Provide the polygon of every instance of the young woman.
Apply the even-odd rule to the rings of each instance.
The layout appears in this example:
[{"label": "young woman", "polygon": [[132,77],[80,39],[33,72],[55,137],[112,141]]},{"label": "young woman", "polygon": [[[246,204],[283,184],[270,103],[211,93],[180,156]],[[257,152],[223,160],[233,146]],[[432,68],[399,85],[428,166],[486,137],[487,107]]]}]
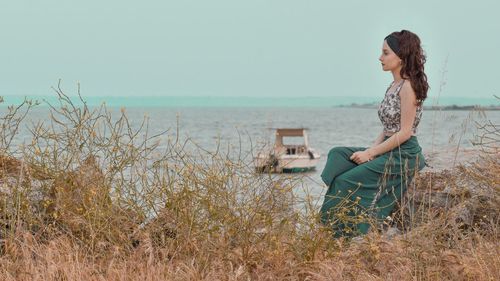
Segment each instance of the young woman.
[{"label": "young woman", "polygon": [[425,163],[415,134],[422,115],[422,104],[426,97],[429,86],[424,71],[425,56],[422,49],[419,37],[410,31],[404,30],[398,32],[393,32],[384,39],[380,60],[383,70],[391,72],[394,80],[387,90],[384,98],[379,107],[378,114],[384,128],[371,147],[367,148],[359,147],[336,147],[330,150],[326,165],[321,176],[328,188],[321,210],[321,223],[331,226],[336,237],[364,234],[369,230],[371,218],[375,218],[377,222],[383,221],[390,215],[396,202],[400,200],[415,173],[423,168]]}]

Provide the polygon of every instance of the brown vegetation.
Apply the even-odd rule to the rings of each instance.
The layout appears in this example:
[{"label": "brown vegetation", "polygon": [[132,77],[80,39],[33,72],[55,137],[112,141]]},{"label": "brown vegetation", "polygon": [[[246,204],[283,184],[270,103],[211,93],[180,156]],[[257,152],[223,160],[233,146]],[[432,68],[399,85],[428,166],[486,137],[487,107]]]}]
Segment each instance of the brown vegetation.
[{"label": "brown vegetation", "polygon": [[[223,153],[199,150],[195,153],[188,153],[189,140],[181,142],[178,133],[149,136],[146,119],[136,131],[131,127],[124,111],[116,118],[103,106],[92,111],[84,105],[77,106],[57,88],[61,103],[60,107],[51,107],[51,124],[31,124],[32,142],[16,151],[11,148],[8,137],[15,135],[24,114],[19,117],[21,108],[11,108],[1,121],[4,125],[0,157],[0,279],[5,280],[500,280],[499,218],[500,200],[500,167],[498,150],[485,152],[479,162],[440,172],[425,172],[415,179],[403,203],[394,214],[388,227],[396,232],[373,231],[360,240],[331,239],[331,233],[318,224],[316,206],[307,196],[297,197],[293,190],[301,187],[300,179],[255,174],[242,159],[235,160]],[[173,136],[163,151],[159,149],[160,136]]]}]

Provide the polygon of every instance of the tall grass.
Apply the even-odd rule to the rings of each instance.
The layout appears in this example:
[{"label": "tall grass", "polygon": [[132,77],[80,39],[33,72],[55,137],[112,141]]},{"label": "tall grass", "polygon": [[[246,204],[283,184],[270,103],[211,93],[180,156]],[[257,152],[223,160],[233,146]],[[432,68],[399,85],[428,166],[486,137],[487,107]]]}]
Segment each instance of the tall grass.
[{"label": "tall grass", "polygon": [[[498,132],[489,135],[488,149],[479,162],[449,171],[423,173],[416,178],[401,206],[393,215],[391,226],[402,230],[400,234],[391,235],[376,228],[361,240],[333,239],[330,231],[319,224],[316,203],[306,195],[297,196],[295,191],[305,184],[298,178],[255,174],[250,162],[241,157],[235,159],[221,150],[209,151],[182,137],[179,131],[150,135],[147,117],[139,127],[133,127],[124,109],[114,116],[105,106],[90,109],[81,97],[72,100],[57,86],[59,105],[50,105],[50,121],[25,124],[25,118],[36,104],[28,101],[17,107],[10,107],[1,119],[2,127],[0,138],[0,236],[1,240],[0,275],[1,280],[342,280],[500,280],[499,239],[500,167],[497,153],[490,150],[498,145]],[[28,126],[32,138],[19,147],[12,147],[12,140],[18,136],[20,126]]]}]

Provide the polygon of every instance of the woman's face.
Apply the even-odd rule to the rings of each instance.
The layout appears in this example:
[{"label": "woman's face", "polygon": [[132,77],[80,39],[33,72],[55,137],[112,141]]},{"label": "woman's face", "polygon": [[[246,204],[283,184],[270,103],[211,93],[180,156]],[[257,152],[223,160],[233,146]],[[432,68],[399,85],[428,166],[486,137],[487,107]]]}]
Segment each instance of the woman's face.
[{"label": "woman's face", "polygon": [[385,39],[382,48],[382,53],[380,57],[379,56],[379,61],[381,62],[383,70],[386,71],[391,71],[398,70],[399,67],[401,67],[401,60],[391,49],[388,45],[386,41]]}]

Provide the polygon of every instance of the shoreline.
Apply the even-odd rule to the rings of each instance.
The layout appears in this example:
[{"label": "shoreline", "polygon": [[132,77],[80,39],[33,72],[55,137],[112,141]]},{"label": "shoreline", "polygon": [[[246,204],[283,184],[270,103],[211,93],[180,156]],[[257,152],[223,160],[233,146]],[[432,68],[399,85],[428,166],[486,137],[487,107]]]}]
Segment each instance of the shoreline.
[{"label": "shoreline", "polygon": [[424,151],[423,153],[427,166],[421,171],[425,172],[426,171],[438,173],[447,170],[452,170],[460,166],[466,166],[476,162],[487,155],[482,151],[480,147],[470,147],[462,148],[450,147],[446,149],[437,150],[433,151]]}]

